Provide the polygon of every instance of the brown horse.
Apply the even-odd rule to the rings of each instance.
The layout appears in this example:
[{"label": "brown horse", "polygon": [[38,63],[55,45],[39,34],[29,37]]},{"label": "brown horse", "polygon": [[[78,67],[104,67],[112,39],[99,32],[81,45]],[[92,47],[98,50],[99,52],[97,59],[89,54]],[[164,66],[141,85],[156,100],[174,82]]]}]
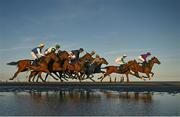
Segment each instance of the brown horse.
[{"label": "brown horse", "polygon": [[[62,75],[64,71],[63,65],[66,59],[67,61],[69,59],[69,55],[68,52],[64,51],[63,51],[59,53],[58,52],[57,56],[59,59],[59,61],[55,61],[52,65],[53,66],[49,69],[51,73],[53,73],[60,78],[61,82],[63,82],[62,77]],[[45,82],[48,76],[48,73],[47,75],[46,73]],[[63,78],[67,81],[67,80],[64,76]],[[57,72],[58,72],[60,76],[58,76]]]},{"label": "brown horse", "polygon": [[[18,69],[15,73],[13,77],[8,80],[12,80],[17,77],[17,75],[21,72],[27,71],[29,69],[36,71],[37,71],[37,69],[42,72],[44,72],[51,73],[47,70],[49,69],[46,69],[46,65],[43,63],[46,63],[47,64],[52,58],[55,59],[54,56],[54,54],[50,53],[52,54],[50,54],[46,57],[44,57],[40,58],[39,62],[40,61],[38,64],[40,65],[38,67],[34,66],[31,65],[31,64],[33,60],[23,59],[25,60],[20,60],[16,62],[11,62],[6,64],[9,65],[17,65]],[[45,67],[45,69],[43,68],[42,70],[42,67]]]},{"label": "brown horse", "polygon": [[[63,65],[64,61],[68,58],[69,55],[66,51],[62,51],[58,53],[56,57],[54,55],[56,54],[53,54],[53,57],[50,58],[54,61],[51,61],[51,63],[48,63],[47,67],[48,65],[48,70],[52,73],[53,73],[58,77],[59,77],[61,81],[64,81],[61,79],[62,78],[58,76],[56,72],[62,72],[63,70]],[[29,82],[30,82],[32,77],[33,77],[33,81],[34,83],[34,79],[38,74],[38,77],[36,81],[38,82],[38,78],[39,78],[44,82],[45,82],[49,74],[47,73],[44,81],[41,76],[41,74],[43,72],[39,71],[32,71],[30,75],[29,76]],[[48,56],[51,54],[47,55]]]},{"label": "brown horse", "polygon": [[90,55],[92,54],[86,53],[84,56],[79,59],[79,61],[78,61],[74,64],[69,63],[69,60],[67,60],[65,61],[63,67],[65,72],[66,70],[67,72],[72,74],[73,73],[74,74],[78,76],[79,80],[81,83],[81,80],[80,76],[77,75],[79,74],[77,73],[81,73],[81,77],[83,73],[84,75],[84,64],[86,60],[90,60],[94,58]]},{"label": "brown horse", "polygon": [[[133,70],[131,71],[135,72],[136,75],[139,75],[138,72],[144,73],[148,76],[147,77],[143,76],[145,78],[149,78],[150,81],[152,76],[153,78],[154,72],[153,74],[152,69],[155,63],[157,64],[161,64],[161,63],[156,57],[152,57],[148,62],[146,66],[144,67],[140,66],[137,62],[136,60],[130,61],[128,63],[133,65],[129,66],[130,70]],[[151,73],[151,77],[150,75]]]},{"label": "brown horse", "polygon": [[134,75],[130,70],[128,66],[128,64],[126,64],[126,68],[125,66],[123,70],[119,70],[119,66],[108,66],[101,69],[106,69],[105,73],[103,74],[104,75],[97,79],[101,79],[101,83],[103,79],[107,76],[109,76],[111,80],[111,76],[109,75],[113,73],[121,74],[125,74],[127,79],[127,82],[129,82],[129,75],[128,77],[129,74]]},{"label": "brown horse", "polygon": [[[108,65],[108,63],[105,58],[100,58],[100,61],[97,62],[93,64],[90,64],[88,61],[88,64],[86,66],[86,73],[85,71],[86,75],[90,76],[89,75],[96,73],[104,73],[104,71],[101,71],[101,65],[103,64]],[[88,77],[87,76],[87,78],[88,78]]]},{"label": "brown horse", "polygon": [[9,65],[17,65],[18,70],[16,71],[12,78],[8,79],[11,80],[12,80],[17,77],[17,75],[21,72],[27,71],[33,60],[23,59],[25,60],[20,60],[16,62],[11,62],[6,64]]},{"label": "brown horse", "polygon": [[105,58],[101,58],[100,61],[97,62],[93,64],[89,64],[92,62],[89,63],[89,62],[85,65],[86,67],[85,68],[85,72],[84,73],[86,74],[83,74],[83,79],[89,79],[93,81],[94,82],[96,81],[92,79],[94,76],[94,74],[99,73],[103,73],[105,72],[101,70],[101,65],[103,64],[108,65],[108,63]]}]

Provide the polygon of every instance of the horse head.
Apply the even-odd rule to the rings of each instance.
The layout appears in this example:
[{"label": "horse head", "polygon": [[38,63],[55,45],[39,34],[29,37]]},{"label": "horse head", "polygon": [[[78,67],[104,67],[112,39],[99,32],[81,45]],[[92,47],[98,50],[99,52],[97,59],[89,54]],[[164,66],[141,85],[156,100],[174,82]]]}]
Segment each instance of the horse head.
[{"label": "horse head", "polygon": [[82,61],[87,60],[93,60],[93,58],[91,54],[87,53],[82,57],[81,56],[80,61],[84,60]]},{"label": "horse head", "polygon": [[101,58],[101,64],[105,64],[108,65],[109,64],[105,58]]},{"label": "horse head", "polygon": [[157,59],[159,58],[154,57],[152,58],[151,59],[153,63],[161,64],[161,62]]},{"label": "horse head", "polygon": [[64,51],[60,51],[62,52],[58,52],[57,56],[58,56],[60,60],[64,60],[68,59],[69,55],[68,52]]}]

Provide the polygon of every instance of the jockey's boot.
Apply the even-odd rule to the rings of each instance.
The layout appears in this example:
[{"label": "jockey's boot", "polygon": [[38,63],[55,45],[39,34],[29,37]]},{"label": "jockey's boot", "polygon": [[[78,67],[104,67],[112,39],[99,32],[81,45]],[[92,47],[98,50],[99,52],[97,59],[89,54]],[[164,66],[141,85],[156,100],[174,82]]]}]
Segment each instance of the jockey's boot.
[{"label": "jockey's boot", "polygon": [[34,66],[38,66],[38,59],[35,59],[32,64]]},{"label": "jockey's boot", "polygon": [[119,68],[120,71],[123,70],[123,65],[120,65]]},{"label": "jockey's boot", "polygon": [[142,64],[142,67],[146,67],[147,66],[147,62],[145,60]]}]

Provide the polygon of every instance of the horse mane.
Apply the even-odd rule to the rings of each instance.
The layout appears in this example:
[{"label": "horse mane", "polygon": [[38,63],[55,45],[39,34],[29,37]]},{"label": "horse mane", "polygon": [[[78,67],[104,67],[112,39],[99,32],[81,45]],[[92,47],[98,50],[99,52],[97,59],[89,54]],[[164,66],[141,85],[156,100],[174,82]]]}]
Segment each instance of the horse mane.
[{"label": "horse mane", "polygon": [[101,59],[106,62],[108,63],[108,61],[104,58],[102,57]]},{"label": "horse mane", "polygon": [[155,56],[153,57],[149,60],[148,61],[149,64],[153,59],[157,58]]}]

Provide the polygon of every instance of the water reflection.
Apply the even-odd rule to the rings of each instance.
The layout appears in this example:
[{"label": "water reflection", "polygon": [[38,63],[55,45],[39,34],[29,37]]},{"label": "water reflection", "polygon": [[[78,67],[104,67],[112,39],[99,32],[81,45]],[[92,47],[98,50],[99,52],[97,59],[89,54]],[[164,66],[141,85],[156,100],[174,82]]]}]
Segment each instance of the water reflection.
[{"label": "water reflection", "polygon": [[87,100],[88,101],[94,99],[100,99],[100,95],[95,94],[95,92],[83,91],[57,91],[53,92],[51,91],[43,92],[31,91],[27,93],[27,94],[29,93],[30,97],[34,100],[38,102],[38,101],[45,100],[50,101],[56,99],[57,99],[62,102],[67,101],[78,102],[83,100]]},{"label": "water reflection", "polygon": [[116,98],[118,98],[126,100],[139,101],[137,100],[148,101],[148,102],[152,101],[153,92],[143,92],[145,93],[139,92],[120,92],[116,93],[108,92],[104,92],[105,96],[106,94],[107,99]]},{"label": "water reflection", "polygon": [[123,92],[103,90],[96,90],[92,91],[82,90],[71,90],[67,91],[62,90],[58,91],[42,91],[44,92],[36,91],[10,92],[1,93],[0,100],[0,115],[178,115],[180,114],[178,110],[180,104],[178,101],[180,94],[159,93],[155,92]]},{"label": "water reflection", "polygon": [[[104,99],[103,98],[103,97],[107,99],[116,99],[125,100],[138,101],[151,102],[153,99],[153,92],[122,92],[104,91],[99,92],[91,91],[84,91],[80,90],[82,91],[59,91],[51,92],[53,91],[42,92],[32,91],[26,92],[27,96],[29,94],[30,97],[37,103],[39,103],[43,101],[50,101],[57,100],[57,99],[61,102],[69,101],[74,102],[87,101],[91,102],[95,100],[95,101]],[[15,94],[18,95],[18,93]]]}]

